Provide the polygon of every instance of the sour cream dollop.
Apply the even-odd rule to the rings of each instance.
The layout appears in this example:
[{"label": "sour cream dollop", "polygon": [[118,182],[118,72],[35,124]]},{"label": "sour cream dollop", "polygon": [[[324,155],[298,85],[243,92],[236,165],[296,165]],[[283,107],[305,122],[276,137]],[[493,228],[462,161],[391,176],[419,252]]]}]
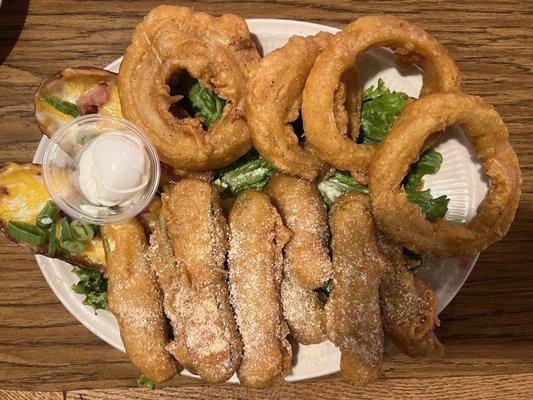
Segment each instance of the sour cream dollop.
[{"label": "sour cream dollop", "polygon": [[142,146],[133,139],[118,132],[116,133],[104,133],[91,140],[85,147],[78,156],[78,178],[79,188],[88,201],[93,204],[108,207],[126,205],[142,191],[149,181],[150,163],[147,155]]}]

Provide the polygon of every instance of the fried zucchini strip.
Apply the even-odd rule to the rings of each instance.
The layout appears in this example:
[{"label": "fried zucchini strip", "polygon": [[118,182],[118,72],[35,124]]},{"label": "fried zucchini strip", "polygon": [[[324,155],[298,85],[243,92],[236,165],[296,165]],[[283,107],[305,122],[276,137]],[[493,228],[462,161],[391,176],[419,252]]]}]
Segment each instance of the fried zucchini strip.
[{"label": "fried zucchini strip", "polygon": [[339,198],[330,211],[330,226],[332,233],[333,271],[333,289],[328,302],[325,307],[328,333],[331,341],[341,349],[341,374],[350,382],[356,385],[364,385],[376,379],[380,370],[384,348],[384,338],[380,315],[379,300],[379,287],[382,276],[387,267],[387,262],[378,250],[376,243],[376,233],[370,208],[368,196],[354,192],[350,192]]},{"label": "fried zucchini strip", "polygon": [[230,304],[224,264],[227,248],[227,226],[218,204],[218,195],[208,182],[198,179],[184,179],[176,184],[169,194],[162,194],[163,209],[162,214],[165,221],[173,252],[177,261],[184,267],[184,277],[181,281],[180,296],[175,298],[173,306],[179,308],[182,318],[186,345],[190,361],[200,376],[205,380],[212,383],[224,382],[234,374],[241,360],[242,347]]},{"label": "fried zucchini strip", "polygon": [[286,339],[288,328],[283,320],[280,299],[280,288],[283,259],[282,250],[290,235],[288,230],[284,227],[280,216],[265,194],[252,191],[246,191],[238,197],[230,213],[229,220],[231,238],[228,261],[229,266],[231,298],[244,347],[243,360],[238,372],[239,379],[243,385],[255,388],[261,388],[284,382],[284,376],[290,372],[292,353],[290,345]]},{"label": "fried zucchini strip", "polygon": [[286,226],[291,232],[291,237],[284,248],[283,280],[281,287],[281,298],[284,316],[289,326],[291,333],[299,343],[306,344],[318,343],[325,340],[325,316],[322,302],[313,290],[322,286],[331,277],[332,269],[328,254],[328,246],[329,232],[327,224],[327,212],[314,184],[309,181],[286,175],[276,175],[263,190],[271,199],[281,216]]},{"label": "fried zucchini strip", "polygon": [[192,373],[196,374],[196,370],[190,359],[185,338],[185,327],[181,312],[181,307],[185,304],[181,302],[184,295],[185,288],[190,287],[183,265],[179,263],[174,254],[166,229],[166,224],[161,216],[158,223],[154,226],[154,230],[150,238],[150,245],[148,254],[152,269],[156,272],[163,294],[163,302],[165,313],[171,322],[174,339],[167,345],[167,349],[178,361],[182,365]]},{"label": "fried zucchini strip", "polygon": [[168,342],[168,324],[163,313],[162,296],[155,274],[150,267],[145,257],[147,249],[147,243],[145,233],[139,222],[134,218],[121,223],[101,226],[100,230],[105,242],[108,285],[108,301],[110,309],[117,319],[120,329],[121,337],[130,360],[140,371],[150,379],[157,382],[164,382],[176,374],[178,366],[176,362],[165,348]]},{"label": "fried zucchini strip", "polygon": [[402,254],[402,247],[391,243],[380,234],[378,245],[383,255],[389,260],[390,264],[383,277],[380,289],[380,301],[383,326],[385,332],[400,349],[404,353],[412,357],[438,356],[444,354],[444,349],[434,332],[434,327],[440,324],[436,313],[437,301],[435,293],[415,276],[408,268],[406,261]]}]

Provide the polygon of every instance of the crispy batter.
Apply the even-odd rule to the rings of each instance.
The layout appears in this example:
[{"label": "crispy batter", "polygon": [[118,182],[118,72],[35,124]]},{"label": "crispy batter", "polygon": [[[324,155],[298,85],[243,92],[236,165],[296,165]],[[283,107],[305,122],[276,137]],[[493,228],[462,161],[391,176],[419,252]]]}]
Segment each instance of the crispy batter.
[{"label": "crispy batter", "polygon": [[[248,68],[260,59],[245,22],[241,17],[231,14],[217,18],[183,7],[162,5],[153,9],[137,27],[120,68],[118,82],[122,111],[125,117],[139,126],[152,140],[162,161],[176,168],[191,171],[205,171],[225,166],[249,150],[251,142],[243,111]],[[176,73],[186,69],[191,76],[198,79],[203,86],[211,90],[227,102],[221,117],[205,132],[199,118],[175,118],[169,111],[170,105],[178,99],[171,97],[167,81]]]},{"label": "crispy batter", "polygon": [[380,252],[389,260],[389,265],[383,277],[380,287],[380,302],[383,327],[386,335],[406,354],[412,357],[439,356],[443,354],[444,349],[434,332],[434,327],[440,324],[436,313],[437,305],[437,298],[435,293],[415,276],[413,272],[408,269],[406,261],[402,253],[402,247],[394,244],[387,240],[383,235],[378,235],[378,245]]},{"label": "crispy batter", "polygon": [[290,233],[283,225],[281,218],[265,194],[248,191],[239,196],[229,216],[230,236],[230,248],[228,256],[231,298],[244,347],[243,361],[237,373],[242,384],[249,387],[260,388],[284,382],[284,376],[290,372],[292,353],[290,345],[286,339],[288,328],[282,318],[280,299],[280,288],[283,259],[282,250],[289,237]]},{"label": "crispy batter", "polygon": [[186,324],[182,316],[182,311],[186,304],[181,301],[186,295],[191,286],[186,274],[185,267],[175,257],[168,235],[165,222],[162,216],[161,216],[155,226],[153,232],[150,237],[150,246],[148,250],[148,256],[152,269],[156,272],[160,286],[163,292],[163,300],[164,310],[171,323],[173,331],[173,340],[167,345],[167,349],[178,361],[182,365],[192,373],[197,373],[196,369],[191,361],[187,347],[185,334]]},{"label": "crispy batter", "polygon": [[350,382],[357,385],[364,385],[376,379],[379,373],[383,355],[384,343],[379,304],[379,287],[382,276],[389,264],[377,249],[375,228],[370,209],[368,197],[360,193],[350,192],[339,198],[330,211],[330,226],[332,234],[333,269],[333,290],[326,305],[327,327],[330,340],[341,349],[341,373]]},{"label": "crispy batter", "polygon": [[217,195],[209,183],[199,179],[184,179],[176,184],[170,194],[162,194],[163,207],[162,211],[175,258],[184,269],[184,276],[175,284],[181,286],[175,293],[172,289],[166,293],[174,297],[173,306],[180,311],[189,359],[199,375],[208,382],[224,382],[232,376],[240,363],[242,348],[229,300],[224,263],[227,250],[227,226],[219,208]]},{"label": "crispy batter", "polygon": [[286,227],[291,231],[291,237],[284,249],[285,263],[292,272],[298,283],[304,287],[311,290],[321,287],[331,276],[331,264],[328,254],[329,231],[327,221],[327,214],[325,206],[317,191],[316,186],[309,181],[286,175],[276,175],[263,190],[268,195],[280,214]]},{"label": "crispy batter", "polygon": [[105,242],[108,285],[108,300],[110,311],[116,316],[120,329],[121,337],[131,362],[145,375],[150,379],[159,382],[169,380],[177,371],[177,365],[175,361],[165,348],[168,342],[168,325],[163,311],[162,294],[157,281],[157,277],[150,267],[145,255],[147,248],[146,236],[142,226],[136,219],[131,219],[121,223],[110,225],[102,225],[100,230]]},{"label": "crispy batter", "polygon": [[[259,152],[281,172],[312,180],[328,171],[329,167],[320,157],[318,153],[306,142],[300,143],[291,123],[297,120],[300,112],[302,93],[306,80],[318,54],[331,42],[332,34],[321,32],[316,35],[306,37],[294,36],[281,48],[275,50],[262,59],[252,70],[248,88],[246,112],[253,143]],[[334,114],[338,128],[346,133],[351,119],[359,121],[360,90],[351,90],[347,100],[346,87],[352,88],[351,84],[344,84],[349,81],[358,82],[357,69],[351,69],[339,84],[335,93]],[[359,129],[358,123],[349,129]]]},{"label": "crispy batter", "polygon": [[331,276],[332,268],[328,253],[329,230],[327,224],[327,214],[325,206],[316,189],[315,185],[307,180],[285,175],[274,176],[264,190],[280,214],[286,227],[291,231],[291,237],[284,248],[284,261],[281,297],[284,315],[293,336],[302,344],[309,344],[322,342],[325,338],[325,317],[323,311],[323,305],[318,296],[313,290],[323,286]]},{"label": "crispy batter", "polygon": [[[384,140],[378,146],[370,168],[370,180],[369,185],[374,217],[379,228],[390,239],[418,253],[451,256],[474,255],[500,239],[506,234],[514,218],[521,192],[521,175],[516,155],[508,140],[508,131],[497,112],[480,98],[462,93],[447,93],[430,95],[408,104],[399,117]],[[489,193],[478,208],[476,216],[466,225],[458,225],[443,219],[432,222],[428,221],[418,205],[409,202],[401,183],[411,164],[417,161],[425,141],[433,132],[440,131],[454,123],[460,124],[471,139],[478,156],[484,160],[484,171],[491,182]]]},{"label": "crispy batter", "polygon": [[367,182],[369,165],[374,149],[373,145],[357,144],[339,130],[333,113],[335,94],[343,74],[355,65],[357,56],[374,47],[383,45],[391,47],[401,54],[416,54],[421,56],[419,61],[424,68],[424,83],[421,96],[437,92],[459,91],[460,81],[459,71],[446,49],[425,31],[408,22],[396,17],[387,15],[376,15],[360,18],[352,23],[334,37],[331,44],[319,55],[309,75],[303,92],[302,103],[302,112],[305,132],[309,143],[318,150],[323,158],[338,169],[348,171],[363,184]]}]

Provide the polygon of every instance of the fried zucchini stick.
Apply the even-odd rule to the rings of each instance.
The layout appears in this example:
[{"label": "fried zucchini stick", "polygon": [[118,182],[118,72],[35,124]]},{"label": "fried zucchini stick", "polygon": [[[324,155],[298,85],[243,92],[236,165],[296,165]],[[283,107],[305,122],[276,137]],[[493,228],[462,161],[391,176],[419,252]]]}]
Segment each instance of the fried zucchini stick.
[{"label": "fried zucchini stick", "polygon": [[376,379],[380,370],[384,348],[384,337],[381,322],[379,303],[379,287],[381,278],[387,267],[387,262],[378,250],[376,243],[376,233],[368,197],[360,193],[350,192],[340,197],[330,210],[330,226],[332,234],[333,274],[333,289],[326,307],[327,328],[330,340],[341,349],[341,373],[350,382],[356,385],[364,385]]},{"label": "fried zucchini stick", "polygon": [[283,320],[280,299],[280,288],[283,258],[282,250],[290,235],[288,230],[284,227],[280,216],[265,194],[251,191],[246,191],[238,197],[230,213],[229,220],[230,232],[229,269],[231,298],[244,347],[243,360],[238,372],[239,379],[243,385],[255,388],[261,388],[284,382],[284,376],[290,372],[292,353],[290,345],[286,339],[288,328]]},{"label": "fried zucchini stick", "polygon": [[234,374],[241,360],[242,346],[230,304],[224,264],[227,251],[227,225],[219,207],[217,193],[208,182],[198,179],[184,179],[176,184],[169,194],[162,194],[163,209],[162,215],[166,223],[167,231],[176,260],[183,265],[185,274],[181,287],[182,295],[174,300],[174,305],[181,309],[186,346],[190,361],[200,376],[205,380],[212,383],[224,382]]},{"label": "fried zucchini stick", "polygon": [[137,219],[131,219],[121,223],[110,225],[103,225],[100,229],[105,245],[108,285],[108,300],[110,309],[117,319],[120,329],[121,337],[130,360],[140,371],[150,379],[157,382],[164,382],[176,374],[178,366],[176,362],[164,347],[169,343],[168,334],[168,325],[163,311],[162,296],[155,274],[150,267],[145,257],[147,249],[147,242],[144,230]]},{"label": "fried zucchini stick", "polygon": [[291,236],[284,248],[283,280],[281,286],[281,299],[284,316],[295,339],[302,344],[319,343],[326,339],[324,305],[317,295],[313,290],[323,286],[331,276],[332,268],[328,253],[328,247],[329,232],[327,224],[327,214],[325,206],[316,189],[315,185],[310,181],[286,175],[276,175],[269,183],[264,190],[280,214],[286,227],[291,231]]},{"label": "fried zucchini stick", "polygon": [[190,359],[185,338],[185,323],[182,317],[182,307],[186,306],[183,301],[186,291],[190,286],[183,264],[179,263],[174,254],[168,235],[165,222],[162,216],[154,219],[153,232],[150,238],[150,246],[148,250],[148,255],[152,269],[156,272],[163,294],[163,302],[165,313],[171,322],[174,338],[167,346],[167,350],[177,359],[179,363],[192,373],[197,374],[196,370]]},{"label": "fried zucchini stick", "polygon": [[444,354],[444,349],[434,332],[434,327],[440,324],[436,313],[437,301],[435,293],[415,276],[407,267],[407,263],[403,255],[402,247],[392,243],[380,234],[378,245],[383,255],[389,260],[390,264],[383,277],[380,289],[380,300],[382,320],[385,333],[405,354],[412,357],[437,356]]}]

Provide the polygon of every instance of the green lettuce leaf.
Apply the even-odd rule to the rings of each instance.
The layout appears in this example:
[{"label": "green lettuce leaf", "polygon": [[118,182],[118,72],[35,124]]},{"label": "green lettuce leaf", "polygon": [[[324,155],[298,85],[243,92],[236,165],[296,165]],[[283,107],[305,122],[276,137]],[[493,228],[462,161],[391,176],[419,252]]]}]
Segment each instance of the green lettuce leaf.
[{"label": "green lettuce leaf", "polygon": [[368,194],[368,187],[357,183],[353,177],[347,173],[338,171],[330,178],[321,181],[317,184],[317,188],[326,205],[329,207],[343,194],[354,190],[363,193]]},{"label": "green lettuce leaf", "polygon": [[423,175],[432,175],[437,173],[440,169],[443,159],[441,153],[433,149],[429,149],[422,154],[417,162],[413,164],[408,174],[404,180],[404,186],[406,190],[415,190],[421,186]]},{"label": "green lettuce leaf", "polygon": [[380,77],[377,87],[372,86],[363,92],[361,111],[361,127],[358,142],[373,144],[381,142],[388,132],[391,126],[395,121],[405,106],[406,102],[409,97],[406,93],[390,91],[386,86],[383,80]]},{"label": "green lettuce leaf", "polygon": [[437,173],[441,166],[443,159],[441,153],[433,149],[429,149],[422,154],[417,162],[411,166],[410,171],[403,180],[403,184],[409,201],[420,206],[427,219],[432,222],[436,220],[444,217],[447,211],[450,199],[445,195],[435,198],[431,195],[430,190],[418,190],[422,185],[422,180],[424,175],[433,174]]},{"label": "green lettuce leaf", "polygon": [[262,158],[258,157],[244,162],[240,160],[228,168],[221,170],[218,177],[213,183],[223,191],[228,191],[235,195],[247,190],[261,191],[275,173],[275,168],[269,162]]},{"label": "green lettuce leaf", "polygon": [[213,92],[201,85],[199,81],[188,74],[187,71],[181,71],[179,74],[172,76],[168,84],[171,96],[180,95],[184,98],[177,103],[182,106],[186,113],[191,116],[202,119],[204,125],[208,128],[221,117],[223,109],[226,103]]}]

